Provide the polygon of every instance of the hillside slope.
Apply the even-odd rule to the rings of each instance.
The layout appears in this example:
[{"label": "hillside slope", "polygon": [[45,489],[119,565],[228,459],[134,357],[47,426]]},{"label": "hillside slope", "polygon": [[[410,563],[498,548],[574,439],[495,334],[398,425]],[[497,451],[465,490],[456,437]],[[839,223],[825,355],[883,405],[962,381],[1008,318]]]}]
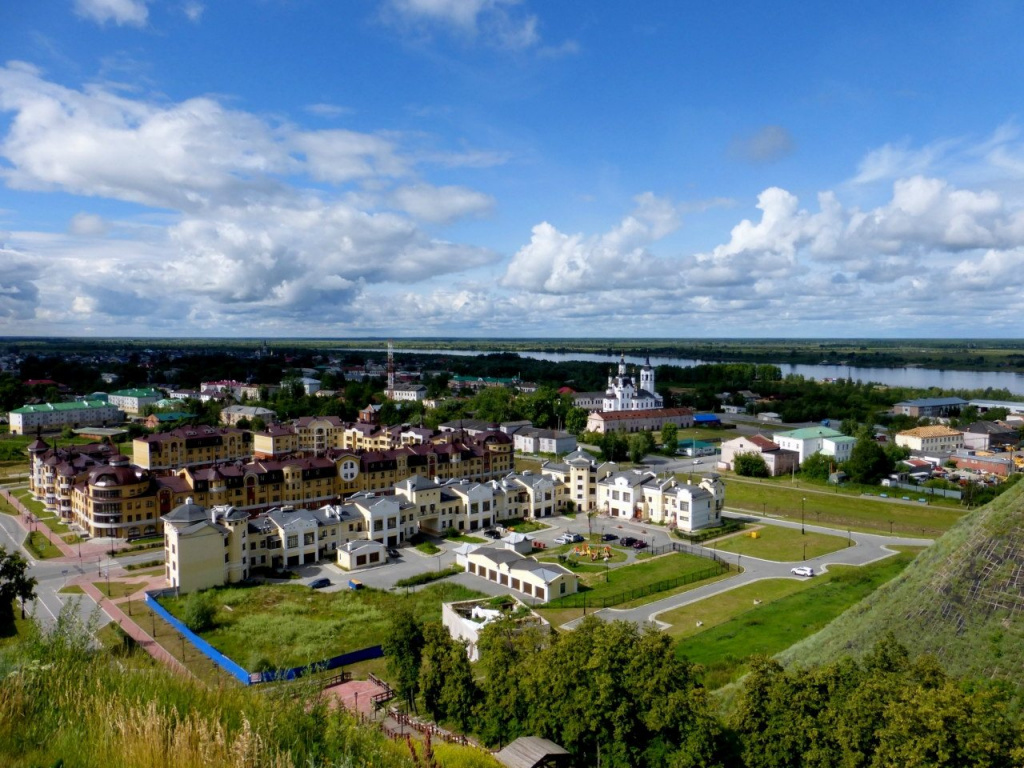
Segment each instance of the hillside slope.
[{"label": "hillside slope", "polygon": [[815,635],[781,653],[780,660],[805,666],[830,662],[844,655],[860,656],[889,630],[914,654],[933,653],[950,674],[1006,679],[1021,687],[1024,696],[1024,604],[1024,483],[1020,483],[984,507],[967,515],[922,554],[897,577]]}]

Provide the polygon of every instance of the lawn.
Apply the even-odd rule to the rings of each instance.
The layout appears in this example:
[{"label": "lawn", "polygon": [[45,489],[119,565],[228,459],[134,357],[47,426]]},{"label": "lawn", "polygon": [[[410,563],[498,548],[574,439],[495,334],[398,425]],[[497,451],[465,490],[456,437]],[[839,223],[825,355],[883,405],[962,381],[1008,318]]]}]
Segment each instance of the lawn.
[{"label": "lawn", "polygon": [[445,537],[450,541],[456,541],[466,543],[486,543],[488,539],[469,535],[460,535],[456,536]]},{"label": "lawn", "polygon": [[37,531],[32,531],[25,540],[25,547],[38,559],[46,559],[62,556],[62,552],[54,545],[41,533]]},{"label": "lawn", "polygon": [[965,512],[963,508],[934,504],[907,503],[900,501],[886,501],[841,493],[823,491],[822,487],[798,482],[796,487],[789,487],[789,481],[784,479],[786,488],[777,479],[763,482],[729,477],[726,481],[726,507],[731,510],[742,510],[799,521],[803,510],[805,523],[826,525],[830,527],[900,535],[936,537],[952,526]]},{"label": "lawn", "polygon": [[428,540],[415,545],[415,549],[427,555],[436,555],[443,550]]},{"label": "lawn", "polygon": [[[597,571],[581,573],[579,578],[580,586],[578,593],[551,601],[548,606],[558,608],[571,606],[581,599],[579,595],[585,594],[588,603],[599,608],[603,600],[631,592],[638,592],[634,599],[639,604],[661,598],[681,584],[672,581],[714,568],[715,564],[708,559],[680,552],[675,552],[638,563],[611,569],[598,566]],[[645,595],[640,593],[652,588],[656,588]]]},{"label": "lawn", "polygon": [[[802,535],[799,529],[792,529],[774,525],[749,528],[743,532],[714,541],[708,546],[715,550],[747,555],[769,561],[789,562],[812,558],[846,548],[849,544],[848,538],[811,532]],[[755,538],[750,534],[757,534]]]},{"label": "lawn", "polygon": [[528,520],[521,518],[514,518],[502,522],[502,525],[508,530],[520,533],[530,533],[548,529],[550,526],[535,520]]},{"label": "lawn", "polygon": [[93,585],[105,596],[111,598],[120,598],[128,595],[132,595],[145,588],[147,582],[137,582],[109,581],[103,580],[94,582]]},{"label": "lawn", "polygon": [[[391,617],[399,609],[409,607],[422,621],[440,621],[442,600],[460,600],[478,597],[479,593],[457,584],[438,583],[408,594],[366,588],[356,591],[346,590],[330,593],[311,590],[301,585],[271,585],[219,588],[210,592],[217,606],[216,627],[201,636],[220,651],[247,669],[253,669],[264,661],[277,668],[286,668],[316,662],[347,652],[379,644],[383,641]],[[174,615],[181,617],[187,597],[162,599],[161,603]]]},{"label": "lawn", "polygon": [[[774,582],[742,588],[662,614],[658,618],[675,626],[669,633],[682,638],[677,648],[677,654],[705,667],[705,685],[713,690],[739,678],[746,670],[746,659],[753,654],[774,655],[816,632],[842,613],[901,572],[916,556],[919,549],[906,548],[897,555],[866,566],[832,566],[828,573],[811,580],[796,582],[793,588],[773,586]],[[698,635],[687,632],[699,620],[705,623]],[[762,592],[762,605],[752,605],[758,587]]]}]

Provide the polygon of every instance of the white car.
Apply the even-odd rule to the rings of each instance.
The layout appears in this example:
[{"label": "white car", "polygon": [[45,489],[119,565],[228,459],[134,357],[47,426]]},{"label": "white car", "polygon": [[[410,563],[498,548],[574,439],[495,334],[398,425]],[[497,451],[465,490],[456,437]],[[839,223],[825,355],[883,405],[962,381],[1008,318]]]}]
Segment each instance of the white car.
[{"label": "white car", "polygon": [[791,572],[795,575],[800,576],[811,577],[815,576],[813,568],[804,566],[799,566],[791,569]]}]

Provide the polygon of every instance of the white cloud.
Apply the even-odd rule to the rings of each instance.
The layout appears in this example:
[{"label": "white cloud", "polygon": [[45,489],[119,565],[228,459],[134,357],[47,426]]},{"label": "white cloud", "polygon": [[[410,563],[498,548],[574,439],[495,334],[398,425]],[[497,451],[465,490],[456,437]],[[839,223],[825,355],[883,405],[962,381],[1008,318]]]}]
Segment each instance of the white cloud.
[{"label": "white cloud", "polygon": [[[513,51],[536,49],[541,45],[538,16],[523,11],[520,0],[386,0],[384,4],[384,18],[396,26],[421,32],[437,29],[451,32],[465,39],[476,41],[495,48]],[[574,42],[569,41],[553,48],[545,46],[539,50],[547,55],[571,53],[578,49]]]},{"label": "white cloud", "polygon": [[324,103],[316,103],[305,106],[305,110],[309,113],[320,117],[329,118],[335,118],[350,114],[352,110],[348,108],[332,104]]},{"label": "white cloud", "polygon": [[205,9],[204,4],[195,0],[190,0],[184,4],[182,9],[188,19],[194,23],[198,23],[200,21]]},{"label": "white cloud", "polygon": [[396,186],[396,180],[414,176],[419,160],[396,139],[348,131],[305,131],[227,107],[206,96],[168,104],[92,86],[76,91],[47,81],[30,65],[0,67],[0,110],[13,113],[7,133],[0,138],[1,175],[10,187],[126,201],[160,210],[158,215],[119,218],[115,237],[103,217],[82,211],[70,219],[67,234],[11,233],[20,256],[4,262],[20,267],[0,271],[0,317],[25,317],[27,312],[48,327],[86,331],[80,316],[91,311],[97,324],[131,320],[149,328],[185,322],[216,329],[218,323],[271,325],[314,314],[324,322],[350,322],[352,304],[368,286],[410,284],[492,263],[499,257],[487,249],[427,236],[418,222],[441,223],[491,210],[492,198],[462,185],[437,187],[421,181]]},{"label": "white cloud", "polygon": [[503,286],[539,292],[564,293],[602,289],[612,284],[627,287],[666,279],[665,271],[674,272],[673,267],[653,257],[646,249],[648,245],[664,237],[679,226],[678,210],[673,204],[648,193],[636,197],[637,209],[604,235],[586,237],[581,233],[566,235],[546,221],[533,227],[531,241],[516,253],[502,279]]},{"label": "white cloud", "polygon": [[87,236],[100,236],[106,234],[108,228],[107,224],[102,217],[94,214],[79,213],[73,216],[69,224],[69,232],[74,235]]},{"label": "white cloud", "polygon": [[33,318],[39,305],[39,291],[36,282],[42,274],[40,268],[29,255],[4,247],[0,243],[0,321],[23,321]]},{"label": "white cloud", "polygon": [[490,211],[494,206],[494,200],[490,196],[464,187],[454,186],[435,187],[425,184],[398,188],[394,194],[395,205],[420,220],[440,223],[471,215],[479,215]]},{"label": "white cloud", "polygon": [[74,0],[75,12],[82,17],[103,24],[110,22],[119,25],[144,26],[148,17],[147,0]]}]

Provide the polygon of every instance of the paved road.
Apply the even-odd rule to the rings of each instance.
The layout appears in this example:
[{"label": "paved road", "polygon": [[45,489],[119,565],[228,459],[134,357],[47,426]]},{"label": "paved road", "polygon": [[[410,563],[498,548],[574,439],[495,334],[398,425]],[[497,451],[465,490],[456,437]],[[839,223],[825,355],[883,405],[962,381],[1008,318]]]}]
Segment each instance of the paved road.
[{"label": "paved road", "polygon": [[[890,556],[896,552],[888,547],[901,545],[916,546],[928,546],[933,540],[905,537],[896,537],[844,531],[816,525],[806,524],[807,531],[845,537],[850,536],[852,546],[805,561],[789,562],[775,562],[721,551],[717,552],[718,557],[742,568],[742,572],[733,577],[631,609],[606,608],[594,613],[607,620],[625,620],[643,624],[652,622],[661,627],[668,626],[656,618],[659,614],[762,579],[779,578],[803,578],[793,576],[790,569],[798,565],[808,565],[818,572],[827,571],[829,566],[840,564],[861,566]],[[744,517],[756,523],[797,529],[802,524],[731,511],[732,515]],[[578,622],[570,622],[570,627]]]}]

